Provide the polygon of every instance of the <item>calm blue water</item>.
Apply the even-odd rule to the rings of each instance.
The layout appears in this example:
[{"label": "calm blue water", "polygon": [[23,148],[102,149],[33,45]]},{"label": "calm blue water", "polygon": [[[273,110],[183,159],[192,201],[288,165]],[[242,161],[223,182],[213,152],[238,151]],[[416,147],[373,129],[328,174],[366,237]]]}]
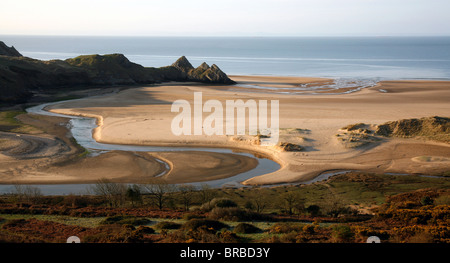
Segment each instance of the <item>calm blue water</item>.
[{"label": "calm blue water", "polygon": [[158,67],[172,64],[180,56],[185,55],[195,67],[204,61],[210,64],[216,64],[228,74],[272,75],[326,77],[341,78],[419,79],[450,79],[450,37],[348,37],[344,38],[330,37],[269,38],[259,37],[98,37],[0,36],[0,40],[5,42],[8,46],[14,45],[23,55],[43,60],[56,59],[64,59],[84,54],[96,54],[123,53],[133,62],[149,67]]}]

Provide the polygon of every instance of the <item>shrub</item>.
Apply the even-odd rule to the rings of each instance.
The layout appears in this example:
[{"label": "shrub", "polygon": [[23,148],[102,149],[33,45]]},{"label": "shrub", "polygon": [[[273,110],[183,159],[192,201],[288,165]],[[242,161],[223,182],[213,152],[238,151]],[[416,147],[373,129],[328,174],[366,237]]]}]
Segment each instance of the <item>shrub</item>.
[{"label": "shrub", "polygon": [[235,221],[239,221],[244,220],[248,217],[247,216],[245,211],[235,207],[229,207],[225,208],[217,207],[213,209],[212,209],[208,215],[208,218],[218,220]]},{"label": "shrub", "polygon": [[163,242],[172,243],[178,243],[182,242],[187,243],[217,243],[221,242],[220,236],[216,234],[216,230],[215,230],[204,225],[201,225],[194,229],[180,229],[168,234]]},{"label": "shrub", "polygon": [[182,225],[174,222],[168,221],[161,221],[163,222],[158,222],[154,227],[157,229],[179,229],[181,226]]},{"label": "shrub", "polygon": [[118,215],[120,216],[116,216],[108,217],[99,223],[104,225],[113,224],[132,225],[136,226],[137,225],[142,225],[150,223],[151,221],[145,218],[139,217],[130,216],[122,215],[124,216]]},{"label": "shrub", "polygon": [[23,219],[12,219],[8,220],[3,226],[3,229],[12,228],[14,227],[21,226],[26,223],[27,223],[27,220]]},{"label": "shrub", "polygon": [[433,205],[434,201],[430,196],[425,196],[421,198],[421,204],[424,205]]},{"label": "shrub", "polygon": [[345,225],[334,225],[332,228],[332,236],[335,242],[338,242],[342,243],[347,242],[351,242],[354,237],[354,234],[349,226]]},{"label": "shrub", "polygon": [[182,225],[182,229],[189,230],[189,229],[194,230],[204,226],[205,227],[209,229],[211,228],[217,231],[223,228],[227,228],[229,227],[225,224],[221,222],[215,220],[201,219],[193,219],[189,221]]},{"label": "shrub", "polygon": [[225,230],[218,233],[217,234],[217,235],[221,242],[228,243],[236,243],[240,241],[238,236],[234,233],[228,230]]},{"label": "shrub", "polygon": [[135,231],[134,227],[127,225],[107,225],[105,226],[101,226],[94,229],[95,233],[85,235],[82,239],[82,243],[115,243],[132,242],[136,242],[142,238],[142,234]]},{"label": "shrub", "polygon": [[263,231],[259,228],[251,224],[245,223],[240,223],[234,228],[234,232],[236,233],[245,234],[249,234],[262,232]]},{"label": "shrub", "polygon": [[182,219],[187,220],[195,219],[204,218],[204,216],[197,214],[191,213],[187,213],[183,215],[182,218]]},{"label": "shrub", "polygon": [[233,200],[226,198],[215,198],[209,202],[204,204],[201,206],[201,210],[208,211],[209,211],[216,207],[223,207],[221,208],[230,207],[237,207],[237,205]]},{"label": "shrub", "polygon": [[274,233],[284,233],[297,232],[301,232],[303,229],[304,225],[300,223],[286,223],[282,222],[280,223],[276,223],[272,226],[269,228],[269,232]]},{"label": "shrub", "polygon": [[258,213],[247,210],[245,210],[235,207],[225,207],[227,208],[216,207],[209,212],[208,217],[208,218],[217,220],[234,221],[247,221],[258,220],[267,219],[266,217]]},{"label": "shrub", "polygon": [[153,228],[145,226],[139,226],[135,231],[136,234],[154,234],[155,232],[155,230]]},{"label": "shrub", "polygon": [[306,208],[306,210],[309,214],[310,212],[310,215],[314,217],[319,215],[320,213],[320,207],[317,205],[311,205]]}]

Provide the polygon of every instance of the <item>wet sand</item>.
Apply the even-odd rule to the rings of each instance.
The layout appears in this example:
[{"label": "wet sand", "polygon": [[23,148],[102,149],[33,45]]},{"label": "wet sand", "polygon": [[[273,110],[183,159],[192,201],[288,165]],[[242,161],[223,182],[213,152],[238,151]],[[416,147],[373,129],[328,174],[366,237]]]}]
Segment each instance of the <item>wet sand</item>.
[{"label": "wet sand", "polygon": [[[116,94],[59,103],[51,107],[51,111],[64,114],[96,117],[99,125],[94,134],[94,138],[99,142],[121,144],[236,148],[245,149],[266,154],[281,164],[281,169],[275,172],[252,178],[243,183],[253,185],[308,181],[323,172],[337,170],[355,170],[381,172],[420,173],[438,173],[449,169],[450,148],[448,144],[432,142],[421,139],[406,139],[386,138],[360,147],[348,148],[338,140],[336,134],[341,133],[341,128],[350,124],[361,123],[375,125],[394,120],[435,116],[450,117],[450,82],[442,81],[383,81],[374,86],[346,94],[280,94],[264,87],[296,87],[301,84],[322,85],[330,84],[330,79],[278,77],[231,76],[239,84],[234,86],[213,86],[195,83],[168,83],[124,90]],[[278,147],[266,147],[256,144],[254,136],[198,135],[187,135],[175,136],[171,131],[171,121],[178,113],[171,112],[172,101],[183,99],[192,103],[195,91],[202,91],[204,101],[212,99],[219,100],[224,106],[226,100],[279,100],[280,110],[280,141],[300,145],[304,150],[296,152],[287,152]],[[226,177],[252,167],[251,158],[237,160],[235,156],[194,156],[188,153],[172,153],[159,155],[174,164],[164,178],[176,182],[186,182]],[[110,170],[106,155],[104,162],[86,166],[86,175],[91,171]],[[48,172],[60,180],[75,174],[74,169],[71,173],[68,165],[66,172]],[[137,165],[129,162],[132,156],[127,153],[125,158],[127,165]],[[333,90],[333,93],[343,93],[349,90],[344,87],[340,90]],[[144,176],[154,176],[160,169],[153,167],[154,173]],[[262,88],[248,88],[244,85],[262,86]],[[51,181],[41,177],[39,184]],[[118,174],[110,177],[123,180]],[[0,182],[4,182],[5,177],[0,174]],[[147,165],[152,165],[148,155]],[[79,182],[87,179],[79,177]]]}]

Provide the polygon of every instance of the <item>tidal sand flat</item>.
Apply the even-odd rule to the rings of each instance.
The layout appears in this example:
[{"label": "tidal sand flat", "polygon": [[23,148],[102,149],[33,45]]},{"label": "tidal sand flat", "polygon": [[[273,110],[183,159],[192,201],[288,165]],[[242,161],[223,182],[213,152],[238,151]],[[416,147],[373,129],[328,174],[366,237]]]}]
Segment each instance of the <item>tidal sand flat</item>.
[{"label": "tidal sand flat", "polygon": [[[310,180],[324,172],[346,170],[405,173],[439,173],[449,169],[450,147],[448,143],[423,137],[406,138],[379,136],[360,144],[354,143],[359,138],[349,137],[348,125],[363,124],[368,133],[374,133],[377,126],[387,122],[396,120],[450,115],[450,81],[383,81],[373,86],[365,87],[349,93],[345,87],[335,90],[332,94],[278,93],[265,87],[286,87],[293,88],[310,83],[329,85],[331,80],[323,79],[244,76],[233,78],[238,84],[231,86],[222,86],[193,83],[166,83],[125,90],[115,94],[105,96],[58,103],[51,106],[48,110],[62,114],[95,117],[99,126],[94,130],[94,139],[103,143],[170,146],[221,147],[248,150],[261,153],[280,163],[281,167],[278,171],[248,179],[242,184],[257,185],[301,182]],[[279,144],[274,146],[261,146],[255,136],[199,135],[174,135],[171,130],[171,122],[178,113],[170,111],[173,101],[182,99],[193,103],[194,92],[202,92],[203,100],[219,100],[224,106],[226,100],[279,100],[279,112],[280,134]],[[222,163],[229,174],[229,164],[235,161],[226,162],[211,158],[200,158],[192,158],[192,166],[197,162],[202,166],[213,167],[215,163]],[[171,153],[169,157],[175,163],[183,163],[181,153]],[[417,158],[423,156],[433,156],[436,162],[418,162]],[[198,177],[183,176],[182,182],[195,181]],[[178,177],[176,171],[165,175],[168,180]],[[248,88],[249,82],[254,86],[262,86]],[[297,145],[292,152],[292,145]]]}]

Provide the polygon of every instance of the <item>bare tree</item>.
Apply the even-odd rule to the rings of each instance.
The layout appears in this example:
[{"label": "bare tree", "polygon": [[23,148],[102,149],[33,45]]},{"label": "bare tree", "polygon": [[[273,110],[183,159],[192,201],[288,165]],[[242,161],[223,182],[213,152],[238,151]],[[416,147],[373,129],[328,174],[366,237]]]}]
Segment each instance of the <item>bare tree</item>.
[{"label": "bare tree", "polygon": [[343,214],[348,210],[342,198],[336,194],[334,193],[329,193],[331,194],[327,195],[326,201],[323,206],[326,213],[331,216],[335,218],[339,217],[339,215]]},{"label": "bare tree", "polygon": [[214,195],[214,194],[210,185],[206,184],[202,184],[200,187],[199,191],[200,197],[201,200],[200,200],[202,204],[208,203],[209,206],[210,201],[213,199]]},{"label": "bare tree", "polygon": [[125,199],[126,191],[127,189],[125,185],[123,184],[111,182],[110,180],[103,178],[98,181],[93,188],[93,190],[95,194],[103,196],[110,206],[115,207],[122,205]]},{"label": "bare tree", "polygon": [[170,196],[176,189],[176,187],[172,184],[167,183],[164,179],[157,178],[153,178],[149,183],[144,185],[144,189],[145,188],[152,199],[155,205],[161,210],[162,210],[166,203],[170,200],[171,196]]},{"label": "bare tree", "polygon": [[24,185],[16,184],[14,185],[15,189],[15,192],[18,198],[19,202],[23,202],[21,201],[36,203],[42,196],[42,194],[40,188],[28,185]]},{"label": "bare tree", "polygon": [[287,212],[291,215],[294,214],[294,210],[297,210],[299,215],[303,210],[304,208],[304,204],[298,193],[290,192],[285,192],[287,193],[283,193],[280,197],[281,197],[282,204]]},{"label": "bare tree", "polygon": [[254,189],[255,190],[251,191],[250,200],[252,207],[257,213],[262,213],[269,203],[270,202],[267,196],[263,194],[259,193],[261,191]]},{"label": "bare tree", "polygon": [[178,188],[179,194],[184,207],[185,211],[188,211],[193,202],[195,190],[195,186],[191,185],[179,185]]}]

